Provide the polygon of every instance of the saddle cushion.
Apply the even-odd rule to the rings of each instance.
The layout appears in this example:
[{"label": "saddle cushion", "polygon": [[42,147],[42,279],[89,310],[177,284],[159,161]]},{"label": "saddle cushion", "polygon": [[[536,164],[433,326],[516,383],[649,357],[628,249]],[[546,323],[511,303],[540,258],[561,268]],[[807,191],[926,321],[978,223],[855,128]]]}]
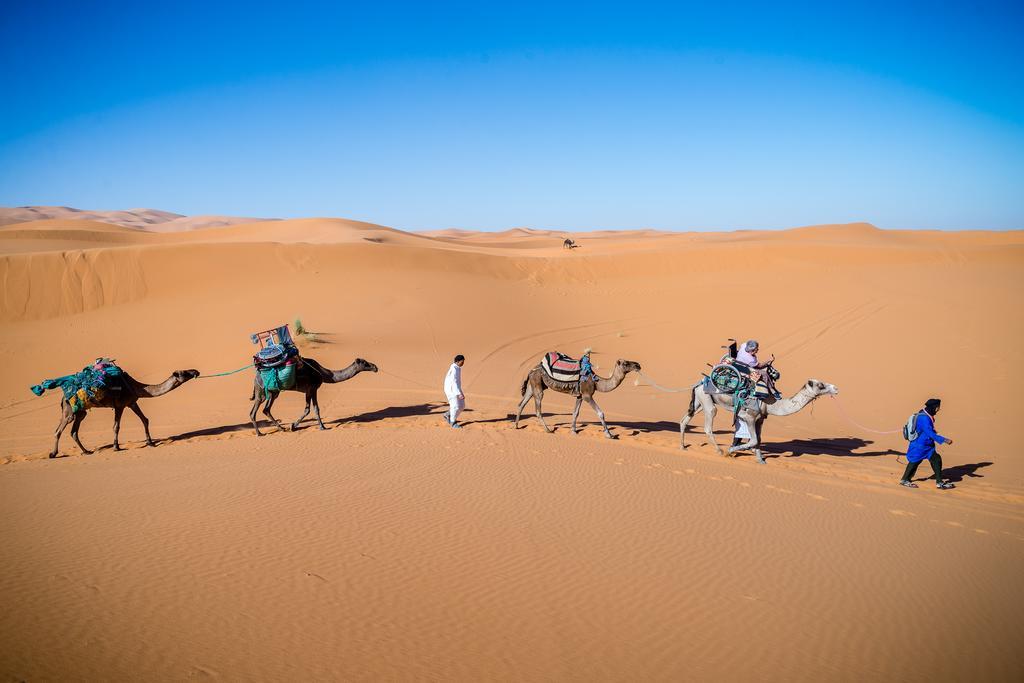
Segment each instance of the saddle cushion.
[{"label": "saddle cushion", "polygon": [[545,373],[553,379],[562,382],[577,382],[580,380],[581,368],[581,362],[566,355],[558,352],[549,352],[542,357],[541,366]]},{"label": "saddle cushion", "polygon": [[280,367],[298,355],[298,348],[291,344],[283,345],[271,344],[259,350],[254,357],[254,362],[258,368],[267,368]]}]

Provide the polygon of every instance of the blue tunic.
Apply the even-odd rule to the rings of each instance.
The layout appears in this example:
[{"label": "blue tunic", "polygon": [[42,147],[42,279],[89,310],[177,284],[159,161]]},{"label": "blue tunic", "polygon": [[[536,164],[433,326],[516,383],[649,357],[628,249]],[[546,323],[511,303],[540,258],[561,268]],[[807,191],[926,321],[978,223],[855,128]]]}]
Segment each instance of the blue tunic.
[{"label": "blue tunic", "polygon": [[913,463],[928,459],[934,454],[936,443],[941,444],[945,443],[949,440],[935,432],[933,421],[929,415],[923,411],[917,414],[915,425],[918,436],[910,443],[906,457],[909,462]]}]

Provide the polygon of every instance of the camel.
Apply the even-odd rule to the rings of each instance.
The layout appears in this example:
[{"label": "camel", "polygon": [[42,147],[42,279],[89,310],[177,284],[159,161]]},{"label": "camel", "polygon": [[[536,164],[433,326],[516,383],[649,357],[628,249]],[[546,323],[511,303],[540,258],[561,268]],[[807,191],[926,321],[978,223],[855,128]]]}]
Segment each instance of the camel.
[{"label": "camel", "polygon": [[154,385],[142,384],[122,370],[120,390],[107,390],[87,408],[82,408],[74,413],[67,399],[61,401],[62,418],[55,432],[55,442],[49,458],[57,457],[59,442],[63,431],[71,423],[71,437],[85,455],[93,454],[81,442],[78,435],[79,429],[90,408],[112,408],[114,412],[113,434],[114,433],[113,447],[114,451],[121,451],[118,438],[122,413],[128,407],[138,416],[144,427],[147,446],[155,446],[149,430],[149,421],[138,405],[139,398],[152,398],[161,396],[179,387],[186,382],[199,376],[199,371],[192,369],[175,371],[162,383]]},{"label": "camel", "polygon": [[600,419],[606,437],[611,439],[618,438],[611,434],[606,423],[604,414],[593,398],[595,392],[610,392],[618,388],[628,373],[641,371],[641,365],[633,361],[619,359],[610,378],[603,378],[594,376],[579,382],[564,382],[553,379],[538,365],[532,369],[524,380],[521,389],[522,399],[518,407],[514,427],[518,429],[521,414],[530,398],[534,398],[537,416],[547,433],[553,433],[544,420],[541,407],[543,393],[546,388],[561,393],[576,395],[576,402],[573,412],[572,433],[577,434],[577,420],[582,404],[585,400],[594,410]]},{"label": "camel", "polygon": [[[768,415],[785,416],[795,414],[821,396],[838,394],[838,389],[833,385],[810,378],[793,397],[769,401],[762,400],[751,401],[742,406],[737,412],[737,418],[745,423],[751,437],[750,441],[731,447],[727,453],[732,456],[737,452],[743,450],[754,450],[759,464],[766,464],[760,447],[762,426]],[[705,432],[709,441],[715,448],[718,455],[724,455],[716,441],[713,432],[713,422],[718,406],[733,408],[733,395],[720,393],[708,394],[702,381],[691,389],[691,399],[687,412],[680,422],[680,448],[685,449],[685,430],[691,420],[698,411],[703,410],[705,415]]]},{"label": "camel", "polygon": [[572,239],[566,238],[563,243],[563,249],[572,249],[578,247],[578,246]]},{"label": "camel", "polygon": [[[312,404],[320,431],[326,428],[321,418],[317,395],[320,386],[325,383],[336,383],[345,381],[364,371],[379,372],[376,365],[358,357],[347,367],[341,370],[329,370],[313,359],[304,356],[296,370],[296,381],[294,387],[287,390],[302,392],[305,396],[305,411],[291,426],[292,431],[296,430],[301,422],[309,413]],[[281,430],[285,432],[285,428],[271,413],[271,407],[279,395],[279,391],[265,391],[258,371],[255,377],[251,398],[254,402],[250,413],[250,417],[257,436],[263,436],[259,429],[256,416],[260,405],[266,400],[266,405],[262,412]]]}]

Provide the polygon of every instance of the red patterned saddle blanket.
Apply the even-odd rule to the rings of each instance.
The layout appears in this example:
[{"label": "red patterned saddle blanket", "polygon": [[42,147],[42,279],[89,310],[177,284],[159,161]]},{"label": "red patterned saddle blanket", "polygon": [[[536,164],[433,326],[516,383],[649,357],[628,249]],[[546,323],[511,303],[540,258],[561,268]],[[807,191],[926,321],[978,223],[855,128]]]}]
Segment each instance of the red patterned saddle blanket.
[{"label": "red patterned saddle blanket", "polygon": [[564,354],[555,351],[546,353],[542,359],[541,364],[542,368],[551,378],[561,382],[577,382],[580,380],[581,366],[581,361],[570,357]]}]

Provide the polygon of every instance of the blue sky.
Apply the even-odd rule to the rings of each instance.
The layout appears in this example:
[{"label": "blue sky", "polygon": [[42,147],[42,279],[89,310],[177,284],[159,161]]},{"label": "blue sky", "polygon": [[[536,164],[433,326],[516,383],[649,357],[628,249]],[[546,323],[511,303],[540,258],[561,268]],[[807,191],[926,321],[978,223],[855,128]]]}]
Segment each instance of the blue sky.
[{"label": "blue sky", "polygon": [[345,3],[40,2],[5,3],[0,21],[0,205],[59,204],[95,209],[150,207],[180,212],[285,217],[339,215],[408,229],[537,227],[562,229],[653,228],[684,230],[762,228],[866,220],[887,228],[1024,229],[1024,4],[1017,2],[944,7],[936,3],[863,2],[825,8],[809,3]]}]

